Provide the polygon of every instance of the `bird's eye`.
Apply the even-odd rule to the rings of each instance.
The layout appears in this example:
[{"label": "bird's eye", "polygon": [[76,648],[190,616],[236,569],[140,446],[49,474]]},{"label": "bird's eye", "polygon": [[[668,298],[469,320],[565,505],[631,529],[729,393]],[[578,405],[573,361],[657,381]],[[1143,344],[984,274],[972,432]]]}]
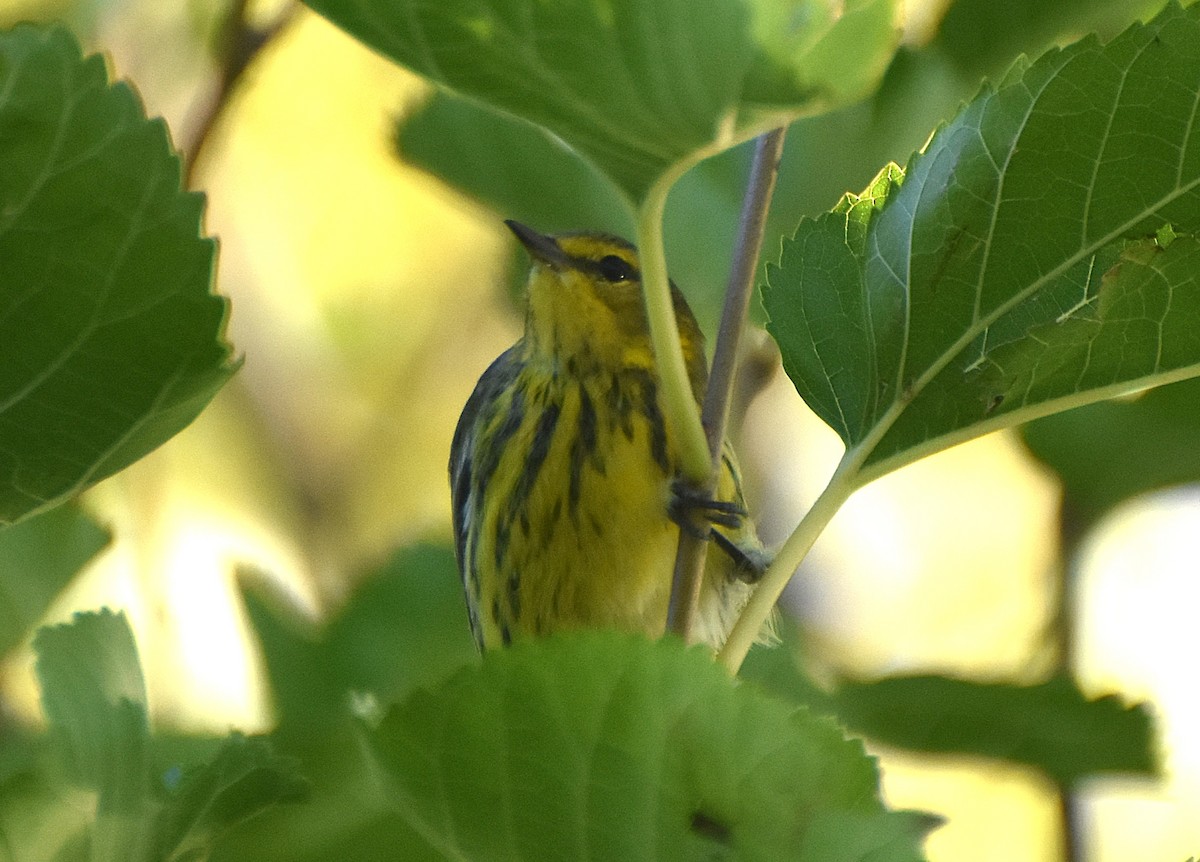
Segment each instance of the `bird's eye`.
[{"label": "bird's eye", "polygon": [[624,259],[616,255],[607,255],[599,260],[596,265],[599,273],[605,280],[612,283],[635,280],[637,276],[636,270]]}]

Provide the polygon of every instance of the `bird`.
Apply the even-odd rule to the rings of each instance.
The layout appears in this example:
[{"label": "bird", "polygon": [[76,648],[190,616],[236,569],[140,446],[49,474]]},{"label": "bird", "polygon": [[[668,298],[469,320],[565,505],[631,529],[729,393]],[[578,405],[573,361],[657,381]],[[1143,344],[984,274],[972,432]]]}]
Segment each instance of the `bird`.
[{"label": "bird", "polygon": [[[679,479],[680,459],[675,438],[665,419],[642,291],[639,257],[633,244],[607,233],[583,232],[549,236],[510,219],[505,222],[531,257],[523,335],[487,367],[466,403],[453,436],[449,465],[455,553],[463,584],[471,630],[481,651],[562,631],[586,628],[613,628],[658,636],[664,632],[680,526],[709,540],[693,638],[718,650],[769,559],[748,516],[737,461],[727,440],[723,446],[714,500],[697,499]],[[691,391],[699,405],[708,375],[702,332],[680,289],[672,282],[670,290]]]}]

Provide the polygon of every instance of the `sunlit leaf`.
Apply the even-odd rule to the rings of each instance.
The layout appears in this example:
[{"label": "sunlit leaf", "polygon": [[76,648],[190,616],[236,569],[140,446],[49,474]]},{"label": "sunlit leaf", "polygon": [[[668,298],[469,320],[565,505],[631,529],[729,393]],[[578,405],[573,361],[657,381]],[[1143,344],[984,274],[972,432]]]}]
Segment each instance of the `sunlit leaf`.
[{"label": "sunlit leaf", "polygon": [[138,860],[153,838],[143,822],[149,811],[149,739],[142,672],[132,632],[123,614],[106,611],[76,614],[72,623],[40,629],[34,641],[43,707],[52,732],[62,752],[68,774],[81,785],[96,792],[98,801],[89,832],[92,860]]},{"label": "sunlit leaf", "polygon": [[857,742],[846,740],[836,725],[733,682],[702,649],[687,649],[675,641],[652,643],[633,636],[598,632],[529,643],[487,654],[481,667],[463,671],[438,690],[417,693],[386,717],[375,735],[395,809],[450,858],[581,859],[664,859],[815,860],[917,859],[925,821],[917,815],[885,811],[879,800],[875,765]]},{"label": "sunlit leaf", "polygon": [[[592,161],[636,203],[667,168],[700,152],[721,149],[805,112],[825,110],[863,95],[880,74],[896,43],[893,0],[860,0],[844,3],[813,0],[776,4],[735,0],[668,0],[661,2],[580,0],[546,3],[529,0],[447,0],[435,4],[415,0],[309,0],[307,4],[373,48],[454,91],[543,126]],[[546,185],[544,195],[575,193]]]},{"label": "sunlit leaf", "polygon": [[[999,90],[987,90],[938,133],[909,167],[901,184],[898,174],[883,175],[866,199],[849,198],[837,212],[803,223],[769,272],[764,299],[788,371],[803,396],[854,452],[861,482],[977,434],[1120,393],[1200,373],[1200,241],[1200,138],[1194,106],[1200,90],[1200,11],[1170,6],[1154,22],[1133,28],[1104,47],[1091,38],[1013,70]],[[1155,236],[1169,222],[1177,238],[1164,248]]]},{"label": "sunlit leaf", "polygon": [[0,480],[0,524],[48,506],[113,473],[155,448],[191,421],[230,374],[230,347],[222,340],[227,303],[211,291],[216,245],[200,234],[203,197],[181,191],[179,162],[162,121],[148,121],[134,92],[125,84],[110,84],[102,57],[82,59],[79,48],[65,30],[20,26],[0,36],[0,230]]}]

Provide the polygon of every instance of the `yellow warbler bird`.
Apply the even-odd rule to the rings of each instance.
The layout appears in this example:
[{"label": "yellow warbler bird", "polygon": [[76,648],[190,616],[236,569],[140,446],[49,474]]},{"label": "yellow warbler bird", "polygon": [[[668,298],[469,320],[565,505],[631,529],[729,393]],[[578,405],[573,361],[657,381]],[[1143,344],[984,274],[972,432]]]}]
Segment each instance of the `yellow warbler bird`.
[{"label": "yellow warbler bird", "polygon": [[[532,257],[524,335],[487,368],[465,406],[454,435],[449,466],[457,557],[465,589],[471,627],[479,647],[487,649],[527,636],[580,627],[612,627],[658,635],[664,630],[680,523],[694,524],[697,512],[712,528],[699,607],[696,638],[719,647],[765,565],[766,557],[745,512],[739,474],[729,446],[725,444],[715,502],[690,500],[678,492],[676,444],[664,421],[642,293],[638,256],[631,244],[606,234],[586,233],[549,237],[510,220],[507,224]],[[682,294],[671,284],[673,303],[693,394],[699,403],[708,377],[702,334]]]}]

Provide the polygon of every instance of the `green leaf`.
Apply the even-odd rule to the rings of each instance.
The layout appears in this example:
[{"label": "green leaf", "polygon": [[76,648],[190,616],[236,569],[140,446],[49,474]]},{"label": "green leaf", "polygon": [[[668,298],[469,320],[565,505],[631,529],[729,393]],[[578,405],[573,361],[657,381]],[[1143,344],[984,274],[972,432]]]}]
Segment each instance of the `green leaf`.
[{"label": "green leaf", "polygon": [[382,703],[391,703],[419,686],[436,684],[463,666],[478,662],[478,651],[470,635],[463,591],[453,553],[449,548],[423,545],[401,550],[381,568],[363,577],[349,604],[330,624],[326,634],[327,665],[335,669],[347,689],[370,692]]},{"label": "green leaf", "polygon": [[[1200,91],[1200,10],[1171,6],[1150,24],[1135,26],[1106,46],[1091,38],[1014,69],[999,90],[986,90],[936,135],[908,167],[904,181],[883,176],[869,200],[850,199],[836,212],[802,224],[769,273],[764,301],[789,374],[808,403],[846,441],[860,483],[970,437],[1073,406],[1200,373],[1200,241],[1200,141],[1193,107]],[[1166,222],[1178,236],[1164,249],[1154,238]]]},{"label": "green leaf", "polygon": [[213,860],[256,860],[260,862],[315,862],[332,858],[437,860],[426,843],[392,812],[378,785],[379,765],[364,741],[365,725],[353,712],[378,710],[380,702],[411,686],[441,678],[461,661],[476,659],[475,646],[469,635],[459,580],[449,550],[419,548],[402,551],[379,575],[366,578],[345,609],[322,630],[288,612],[287,605],[244,578],[244,600],[264,657],[278,719],[272,741],[279,752],[299,758],[301,772],[312,781],[311,797],[303,806],[276,806],[249,823],[234,827],[214,848]]},{"label": "green leaf", "polygon": [[75,507],[63,506],[7,528],[0,528],[0,654],[7,652],[24,640],[40,620],[51,602],[87,562],[107,545],[110,539],[110,534]]},{"label": "green leaf", "polygon": [[70,775],[81,784],[97,792],[98,802],[90,836],[92,860],[131,860],[140,858],[150,838],[143,821],[148,808],[149,742],[143,678],[134,639],[124,615],[105,611],[76,614],[72,623],[40,629],[34,641],[43,708]]},{"label": "green leaf", "polygon": [[751,649],[737,674],[738,679],[756,684],[771,694],[788,702],[804,706],[815,714],[836,717],[836,710],[833,699],[804,668],[802,630],[789,616],[780,613],[774,624],[781,643],[767,647],[757,646]]},{"label": "green leaf", "polygon": [[817,95],[822,110],[854,102],[870,92],[883,75],[897,40],[896,16],[897,6],[889,0],[849,0],[843,3],[813,2],[809,0],[749,0],[753,13],[753,33],[758,55],[748,74],[742,98],[745,102],[778,103],[782,94],[803,93],[807,88]]},{"label": "green leaf", "polygon": [[1155,744],[1151,718],[1145,705],[1125,706],[1113,695],[1090,701],[1072,680],[1061,676],[1037,685],[1025,686],[974,682],[935,676],[914,676],[841,684],[835,696],[839,716],[850,728],[885,743],[917,751],[992,757],[1036,767],[1064,786],[1098,773],[1132,773],[1152,775],[1156,772]]},{"label": "green leaf", "polygon": [[[771,210],[766,246],[774,255],[780,246],[774,237],[791,236],[800,218],[821,214],[848,189],[862,189],[887,162],[903,163],[929,140],[930,131],[953,117],[977,92],[987,75],[1002,75],[1018,55],[1038,56],[1056,41],[1071,41],[1090,31],[1112,36],[1162,8],[1163,0],[1014,0],[997,4],[994,0],[958,0],[950,5],[932,42],[902,45],[870,98],[832,113],[801,118],[789,128],[786,149]],[[703,213],[691,213],[691,218],[703,218]]]},{"label": "green leaf", "polygon": [[877,769],[858,742],[846,740],[833,722],[786,705],[729,678],[703,649],[608,632],[595,632],[531,642],[487,654],[481,667],[464,670],[432,694],[420,690],[388,715],[374,735],[396,811],[449,858],[581,859],[904,860],[921,858],[918,844],[927,823],[917,815],[887,812],[879,801]]},{"label": "green leaf", "polygon": [[[604,230],[628,237],[635,228],[618,189],[578,155],[540,127],[507,114],[501,114],[439,90],[415,113],[401,119],[396,132],[397,149],[401,158],[429,172],[487,206],[502,217],[513,218],[549,234],[583,229]],[[545,194],[547,188],[570,189],[570,195]]]},{"label": "green leaf", "polygon": [[156,828],[159,844],[155,857],[166,862],[199,862],[207,859],[216,840],[230,828],[279,803],[302,801],[307,795],[308,783],[297,774],[295,760],[276,755],[268,741],[262,738],[249,738],[236,733],[229,737],[212,760],[187,772],[159,815]]},{"label": "green leaf", "polygon": [[[726,147],[805,112],[827,109],[862,95],[895,47],[894,0],[851,0],[840,18],[832,16],[830,4],[816,0],[789,3],[782,23],[771,5],[730,0],[671,0],[650,4],[635,0],[565,0],[551,4],[534,0],[446,0],[437,4],[412,0],[308,0],[308,5],[379,52],[454,91],[544,127],[595,164],[634,202],[642,201],[651,185],[670,167]],[[563,195],[565,190],[542,184],[544,195]]]},{"label": "green leaf", "polygon": [[0,214],[0,350],[0,524],[50,506],[140,458],[189,423],[231,373],[230,348],[222,339],[228,303],[211,292],[216,245],[200,235],[203,197],[181,191],[179,162],[162,121],[148,121],[129,85],[109,83],[102,57],[81,58],[79,47],[64,30],[20,26],[0,37]]},{"label": "green leaf", "polygon": [[262,652],[278,724],[275,735],[283,750],[292,753],[303,752],[310,746],[320,746],[326,742],[331,729],[344,726],[349,718],[345,680],[339,680],[327,661],[328,656],[316,627],[265,585],[265,581],[249,573],[242,573],[240,580],[248,618]]},{"label": "green leaf", "polygon": [[57,781],[43,772],[26,774],[5,783],[0,794],[0,832],[3,836],[6,860],[49,860],[56,862],[90,862],[87,838],[92,802],[84,791],[66,789]]},{"label": "green leaf", "polygon": [[1131,401],[1109,401],[1082,407],[1036,420],[1022,427],[1022,437],[1032,453],[1059,476],[1064,488],[1064,507],[1076,530],[1084,530],[1118,504],[1137,495],[1182,484],[1200,482],[1200,378],[1155,388]]},{"label": "green leaf", "polygon": [[363,694],[385,704],[406,694],[414,687],[438,683],[465,664],[476,663],[479,655],[470,634],[460,578],[450,549],[428,545],[402,549],[384,566],[358,578],[360,586],[343,609],[322,629],[309,624],[266,590],[257,589],[257,579],[247,577],[243,594],[252,624],[264,653],[282,736],[301,746],[316,741],[328,727],[348,724],[352,699]]},{"label": "green leaf", "polygon": [[1136,19],[1150,17],[1163,7],[1162,0],[1060,0],[1049,4],[1043,0],[1009,0],[1001,5],[990,0],[956,0],[949,7],[941,23],[935,45],[963,71],[982,75],[992,73],[1022,53],[1039,53],[1063,35],[1096,32],[1114,34]]},{"label": "green leaf", "polygon": [[302,773],[312,780],[312,796],[304,806],[273,807],[250,826],[235,827],[217,846],[213,859],[316,860],[331,858],[375,858],[436,859],[422,839],[393,812],[378,788],[378,763],[363,741],[364,723],[355,713],[377,714],[388,702],[415,687],[440,681],[464,663],[477,661],[477,652],[469,631],[460,581],[450,549],[423,547],[404,549],[378,571],[360,577],[360,587],[325,628],[315,627],[288,611],[286,604],[255,588],[251,578],[244,593],[248,613],[263,652],[279,723],[272,737],[277,750],[300,759]]},{"label": "green leaf", "polygon": [[[397,129],[397,147],[403,160],[434,175],[494,211],[500,218],[513,218],[548,233],[599,229],[632,239],[634,227],[618,189],[580,156],[540,128],[510,115],[500,114],[472,102],[440,92],[414,113],[402,119]],[[748,144],[705,161],[683,176],[672,188],[664,221],[665,244],[670,253],[672,278],[684,289],[703,329],[714,334],[731,261],[731,238],[735,235],[748,162]],[[524,288],[527,257],[514,241],[515,292],[519,297]],[[545,189],[571,189],[571,194],[547,194]]]}]

